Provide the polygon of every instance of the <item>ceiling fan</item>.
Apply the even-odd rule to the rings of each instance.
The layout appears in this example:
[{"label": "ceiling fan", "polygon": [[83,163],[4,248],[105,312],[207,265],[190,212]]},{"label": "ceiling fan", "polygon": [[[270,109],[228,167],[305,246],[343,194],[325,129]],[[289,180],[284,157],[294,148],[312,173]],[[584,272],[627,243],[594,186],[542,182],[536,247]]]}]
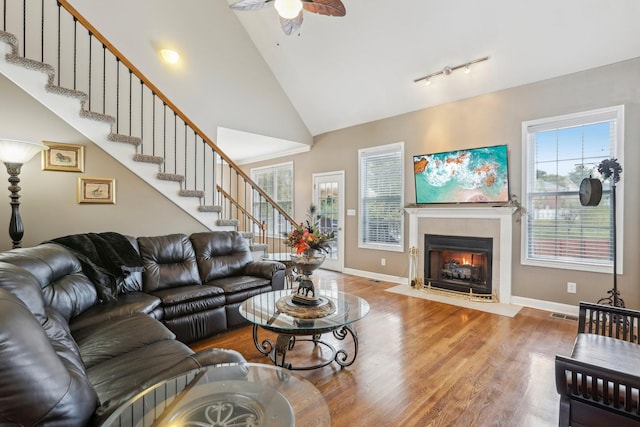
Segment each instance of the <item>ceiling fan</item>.
[{"label": "ceiling fan", "polygon": [[230,5],[231,9],[244,11],[261,9],[273,3],[279,15],[281,25],[285,34],[290,35],[301,27],[303,20],[302,9],[306,10],[310,12],[330,16],[346,16],[346,10],[341,0],[240,0]]}]

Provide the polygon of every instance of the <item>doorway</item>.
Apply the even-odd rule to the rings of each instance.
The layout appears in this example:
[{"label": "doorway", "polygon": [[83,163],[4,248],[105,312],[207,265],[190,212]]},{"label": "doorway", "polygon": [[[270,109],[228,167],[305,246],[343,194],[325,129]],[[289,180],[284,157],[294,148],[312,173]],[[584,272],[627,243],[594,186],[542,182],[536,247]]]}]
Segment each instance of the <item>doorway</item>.
[{"label": "doorway", "polygon": [[330,248],[322,268],[335,271],[342,272],[344,267],[344,235],[343,231],[344,215],[344,171],[337,171],[323,173],[313,174],[313,204],[317,207],[320,218],[320,231],[325,233],[334,232],[335,238],[330,244]]}]

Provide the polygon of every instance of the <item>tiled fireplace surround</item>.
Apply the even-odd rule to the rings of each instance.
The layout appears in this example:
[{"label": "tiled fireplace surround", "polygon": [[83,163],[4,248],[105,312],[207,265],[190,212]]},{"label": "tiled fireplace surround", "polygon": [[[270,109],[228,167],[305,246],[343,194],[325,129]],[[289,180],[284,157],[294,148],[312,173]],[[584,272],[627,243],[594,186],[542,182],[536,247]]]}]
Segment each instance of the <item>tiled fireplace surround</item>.
[{"label": "tiled fireplace surround", "polygon": [[492,282],[500,303],[511,304],[512,254],[512,218],[515,207],[475,207],[458,206],[454,207],[420,207],[404,208],[409,217],[409,247],[418,248],[417,271],[419,277],[424,279],[424,234],[436,234],[458,236],[487,237],[493,238],[493,245]]}]

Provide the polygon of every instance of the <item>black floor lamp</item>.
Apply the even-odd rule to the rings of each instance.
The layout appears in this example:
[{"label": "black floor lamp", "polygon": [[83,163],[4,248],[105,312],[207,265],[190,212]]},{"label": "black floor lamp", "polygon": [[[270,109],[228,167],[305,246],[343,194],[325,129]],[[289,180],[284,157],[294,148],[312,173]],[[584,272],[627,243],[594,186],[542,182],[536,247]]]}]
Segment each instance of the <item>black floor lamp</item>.
[{"label": "black floor lamp", "polygon": [[[600,299],[597,303],[609,305],[616,307],[625,307],[624,302],[620,296],[617,286],[617,256],[616,203],[616,185],[621,179],[622,168],[616,158],[603,160],[598,166],[598,171],[602,176],[604,180],[611,179],[612,239],[613,271],[613,288],[608,291],[609,296]],[[583,206],[597,206],[601,200],[602,192],[602,184],[600,180],[593,178],[585,178],[581,183],[579,193],[580,201]]]},{"label": "black floor lamp", "polygon": [[8,180],[10,184],[8,188],[10,192],[11,218],[9,226],[9,234],[12,240],[13,248],[19,248],[22,246],[21,241],[24,234],[24,228],[19,211],[19,192],[22,188],[18,185],[20,181],[19,176],[22,165],[31,159],[38,153],[49,148],[45,144],[24,141],[5,139],[0,139],[0,159],[5,165],[9,176]]}]

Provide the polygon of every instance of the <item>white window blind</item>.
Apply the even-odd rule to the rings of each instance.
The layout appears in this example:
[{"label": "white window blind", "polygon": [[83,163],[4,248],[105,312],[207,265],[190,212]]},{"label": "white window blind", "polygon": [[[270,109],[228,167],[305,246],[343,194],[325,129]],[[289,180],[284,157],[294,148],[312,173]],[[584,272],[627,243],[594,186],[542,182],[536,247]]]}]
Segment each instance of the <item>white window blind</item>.
[{"label": "white window blind", "polygon": [[[604,182],[602,199],[597,207],[584,207],[580,204],[578,192],[581,181],[586,177],[602,178],[596,168],[603,159],[621,157],[623,111],[622,107],[611,108],[524,123],[523,132],[526,145],[523,162],[527,214],[523,223],[523,264],[600,271],[607,271],[612,267],[613,259],[612,235],[613,230],[610,180]],[[622,210],[622,193],[617,191],[618,209]]]},{"label": "white window blind", "polygon": [[359,150],[359,193],[360,205],[359,228],[359,247],[403,251],[403,203],[404,198],[403,179],[404,175],[403,168],[403,143],[397,143],[382,146]]}]

